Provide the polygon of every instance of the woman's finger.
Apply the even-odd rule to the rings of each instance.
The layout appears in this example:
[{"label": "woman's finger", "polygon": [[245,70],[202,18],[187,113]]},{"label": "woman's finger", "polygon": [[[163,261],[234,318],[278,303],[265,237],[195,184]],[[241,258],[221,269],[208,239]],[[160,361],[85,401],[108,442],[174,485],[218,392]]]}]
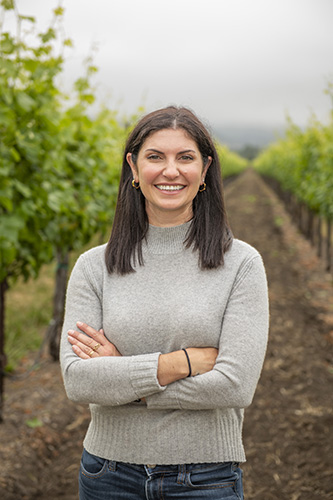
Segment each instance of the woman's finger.
[{"label": "woman's finger", "polygon": [[82,331],[87,335],[92,338],[98,341],[98,342],[104,338],[104,332],[98,331],[85,323],[78,321],[76,324],[78,328]]},{"label": "woman's finger", "polygon": [[91,351],[92,349],[95,353],[101,347],[101,343],[98,342],[94,339],[84,334],[80,334],[80,333],[73,330],[69,330],[68,332],[68,336],[72,338],[76,342],[70,342],[72,343],[79,346],[83,351],[87,353]]},{"label": "woman's finger", "polygon": [[93,349],[86,345],[81,343],[75,338],[69,335],[68,338],[69,342],[72,344],[72,348],[75,353],[82,359],[87,359],[91,358],[98,357],[98,354]]},{"label": "woman's finger", "polygon": [[83,344],[93,348],[98,344],[100,346],[104,345],[108,342],[104,335],[102,333],[98,332],[95,329],[96,334],[93,336],[88,335],[74,330],[69,330],[67,335],[70,335],[78,340]]}]

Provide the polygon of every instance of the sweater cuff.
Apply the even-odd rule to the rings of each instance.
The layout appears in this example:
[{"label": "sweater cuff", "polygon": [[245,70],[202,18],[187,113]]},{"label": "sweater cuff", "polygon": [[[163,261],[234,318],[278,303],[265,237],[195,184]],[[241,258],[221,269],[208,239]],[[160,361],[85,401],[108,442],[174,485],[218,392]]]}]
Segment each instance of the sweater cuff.
[{"label": "sweater cuff", "polygon": [[133,389],[138,398],[146,397],[157,392],[164,391],[166,387],[160,385],[157,378],[158,360],[159,360],[160,352],[150,354],[133,356],[129,365],[130,378]]},{"label": "sweater cuff", "polygon": [[182,409],[182,408],[177,396],[177,390],[173,387],[170,386],[174,384],[169,384],[171,385],[163,387],[168,390],[164,392],[155,393],[149,396],[146,400],[146,402],[148,409],[154,410],[177,409]]}]

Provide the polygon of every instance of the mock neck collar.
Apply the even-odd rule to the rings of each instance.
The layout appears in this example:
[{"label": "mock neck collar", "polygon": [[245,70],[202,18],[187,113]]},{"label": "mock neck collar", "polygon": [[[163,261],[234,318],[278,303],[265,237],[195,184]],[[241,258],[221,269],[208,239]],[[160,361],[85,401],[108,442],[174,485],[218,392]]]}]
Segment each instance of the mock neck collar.
[{"label": "mock neck collar", "polygon": [[190,221],[180,225],[169,227],[161,227],[149,225],[149,229],[143,246],[147,249],[149,253],[158,254],[169,254],[178,253],[184,250],[184,241],[192,221]]}]

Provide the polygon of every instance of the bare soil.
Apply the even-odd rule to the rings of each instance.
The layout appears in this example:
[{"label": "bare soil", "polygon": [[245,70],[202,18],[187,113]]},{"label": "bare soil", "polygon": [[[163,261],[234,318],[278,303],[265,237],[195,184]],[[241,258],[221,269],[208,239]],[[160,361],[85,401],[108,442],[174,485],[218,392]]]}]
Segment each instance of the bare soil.
[{"label": "bare soil", "polygon": [[[243,465],[246,500],[324,500],[333,498],[332,435],[333,422],[332,399],[333,359],[333,298],[332,275],[325,272],[313,250],[291,223],[280,201],[256,173],[249,170],[226,187],[227,210],[235,236],[250,243],[261,252],[266,266],[269,284],[271,320],[270,337],[265,364],[253,404],[246,410],[244,438],[248,461]],[[5,500],[77,500],[77,476],[83,438],[89,421],[89,413],[87,407],[71,404],[65,395],[58,365],[44,357],[38,369],[28,372],[33,358],[33,354],[25,359],[13,378],[7,378],[4,423],[0,425],[0,499]],[[31,427],[34,422],[41,426]]]}]

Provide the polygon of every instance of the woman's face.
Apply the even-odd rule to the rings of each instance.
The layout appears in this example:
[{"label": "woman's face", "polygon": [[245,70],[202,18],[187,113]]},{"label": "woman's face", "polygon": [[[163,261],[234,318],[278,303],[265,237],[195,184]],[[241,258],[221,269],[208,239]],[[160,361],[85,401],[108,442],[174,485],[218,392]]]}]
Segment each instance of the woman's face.
[{"label": "woman's face", "polygon": [[205,166],[196,142],[182,129],[163,129],[150,135],[143,144],[137,157],[136,163],[133,162],[131,152],[127,156],[127,160],[132,170],[134,180],[140,183],[140,188],[146,200],[146,210],[150,224],[157,226],[168,226],[179,225],[190,220],[193,214],[192,209],[192,202],[198,191],[200,185],[204,182],[205,176],[212,159],[210,156]]}]

